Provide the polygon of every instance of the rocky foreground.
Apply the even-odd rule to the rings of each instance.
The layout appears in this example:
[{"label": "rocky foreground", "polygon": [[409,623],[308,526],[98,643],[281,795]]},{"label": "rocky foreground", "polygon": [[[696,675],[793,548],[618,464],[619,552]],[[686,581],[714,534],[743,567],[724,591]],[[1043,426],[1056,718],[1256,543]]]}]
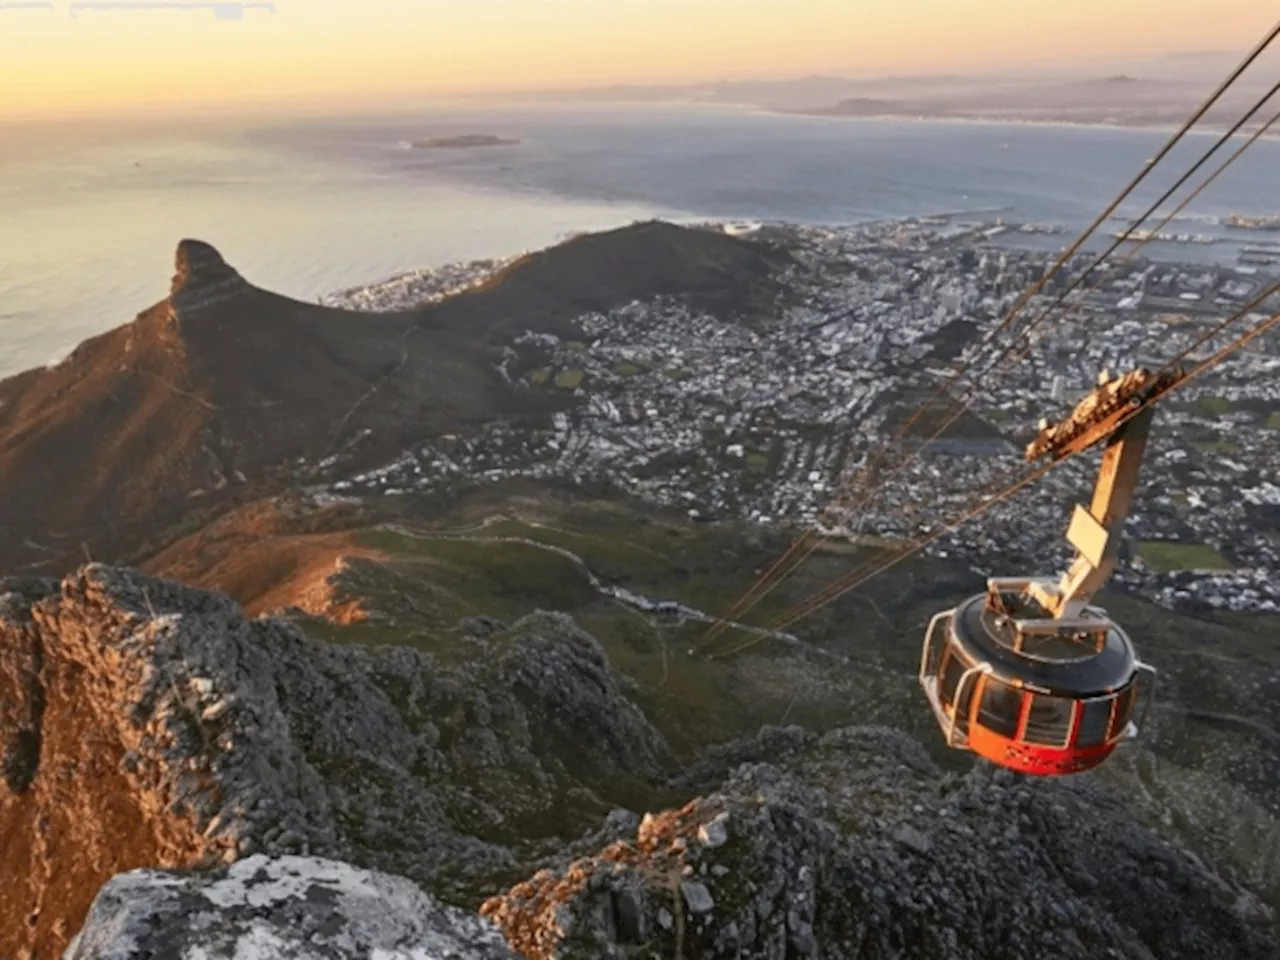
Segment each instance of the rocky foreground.
[{"label": "rocky foreground", "polygon": [[472,914],[443,905],[403,878],[360,870],[344,863],[316,858],[288,857],[273,859],[256,854],[227,868],[198,876],[144,869],[116,877],[99,892],[85,928],[64,954],[65,960],[92,960],[140,958],[252,957],[259,960],[311,957],[413,958],[417,960],[516,960],[499,931]]},{"label": "rocky foreground", "polygon": [[1091,778],[1035,783],[981,768],[963,776],[941,773],[918,744],[894,730],[851,727],[820,736],[795,728],[765,728],[757,738],[713,750],[691,769],[675,770],[662,739],[632,703],[599,645],[566,617],[541,613],[512,625],[470,620],[438,651],[330,646],[277,619],[247,620],[226,597],[98,565],[63,580],[0,581],[0,874],[0,958],[22,960],[109,958],[244,956],[276,958],[722,957],[929,958],[1099,957],[1276,960],[1275,918],[1249,890],[1150,833]]},{"label": "rocky foreground", "polygon": [[872,957],[951,958],[1275,958],[1279,948],[1259,925],[1268,914],[1250,894],[1221,880],[1204,864],[1169,847],[1133,822],[1119,803],[1085,778],[1063,784],[1020,782],[1003,771],[977,770],[967,777],[943,777],[918,744],[893,730],[850,727],[819,737],[794,729],[766,731],[759,743],[729,749],[690,782],[715,788],[680,809],[642,819],[633,842],[619,842],[561,869],[547,871],[482,905],[524,956],[538,958],[628,957],[635,946],[645,946],[641,955],[722,958]]},{"label": "rocky foreground", "polygon": [[596,818],[610,807],[592,791],[621,777],[659,777],[666,746],[638,710],[620,695],[602,649],[568,619],[550,614],[526,618],[508,628],[497,622],[466,623],[456,641],[468,658],[455,664],[403,646],[370,649],[323,644],[281,620],[247,620],[229,598],[114,568],[90,565],[64,581],[0,581],[0,872],[7,880],[0,902],[0,958],[34,947],[32,960],[54,957],[80,925],[95,890],[115,873],[135,867],[201,867],[228,863],[250,854],[326,856],[403,875],[457,903],[475,902],[523,869],[515,849],[524,838],[554,831],[575,808],[580,818]]}]

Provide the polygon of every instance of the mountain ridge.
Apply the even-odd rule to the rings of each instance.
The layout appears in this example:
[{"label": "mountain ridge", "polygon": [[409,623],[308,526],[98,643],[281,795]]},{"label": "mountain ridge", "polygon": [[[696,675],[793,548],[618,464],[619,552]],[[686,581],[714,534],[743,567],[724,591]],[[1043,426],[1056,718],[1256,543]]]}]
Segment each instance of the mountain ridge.
[{"label": "mountain ridge", "polygon": [[737,238],[655,222],[579,238],[523,258],[484,285],[419,310],[380,314],[356,313],[295,301],[255,287],[240,276],[207,242],[185,239],[178,246],[170,297],[140,314],[134,322],[87,340],[52,369],[27,371],[0,382],[0,495],[11,507],[1,526],[0,570],[56,571],[84,558],[126,559],[167,546],[161,533],[195,509],[218,509],[250,487],[258,494],[292,484],[297,460],[313,463],[337,454],[365,457],[393,456],[420,438],[503,416],[538,417],[570,405],[571,397],[516,394],[497,372],[501,343],[524,328],[572,338],[579,314],[655,295],[685,295],[709,309],[752,312],[777,294],[768,277],[784,263],[777,253]]}]

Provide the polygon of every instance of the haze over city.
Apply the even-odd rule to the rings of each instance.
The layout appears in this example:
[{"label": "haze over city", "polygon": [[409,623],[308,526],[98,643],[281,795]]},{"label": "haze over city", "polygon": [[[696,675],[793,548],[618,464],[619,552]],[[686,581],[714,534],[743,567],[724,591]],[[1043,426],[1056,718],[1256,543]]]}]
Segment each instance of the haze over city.
[{"label": "haze over city", "polygon": [[1275,12],[1269,0],[1215,0],[1210,18],[1203,0],[1088,0],[1065,4],[1026,3],[1019,0],[664,0],[381,0],[360,4],[337,0],[284,0],[275,4],[208,3],[124,4],[54,2],[0,4],[0,118],[48,118],[73,115],[137,115],[208,110],[239,112],[326,111],[356,106],[423,105],[473,93],[619,83],[665,83],[834,73],[856,75],[999,71],[1094,61],[1128,62],[1175,52],[1244,48]]}]

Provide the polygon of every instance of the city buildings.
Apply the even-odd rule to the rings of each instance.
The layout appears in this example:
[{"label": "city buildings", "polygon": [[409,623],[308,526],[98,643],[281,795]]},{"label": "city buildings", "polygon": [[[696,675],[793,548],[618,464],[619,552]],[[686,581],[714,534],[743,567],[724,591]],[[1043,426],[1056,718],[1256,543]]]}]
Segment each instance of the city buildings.
[{"label": "city buildings", "polygon": [[[783,304],[771,318],[720,318],[665,297],[579,318],[580,338],[569,342],[531,331],[513,340],[497,372],[517,390],[551,391],[573,398],[567,409],[535,425],[492,422],[468,435],[437,439],[380,469],[334,480],[333,490],[400,494],[491,483],[514,476],[608,483],[639,497],[680,509],[693,519],[819,527],[831,535],[915,541],[931,536],[1027,471],[1020,450],[1039,419],[1063,416],[1105,368],[1116,372],[1169,360],[1272,279],[1225,266],[1155,264],[1139,259],[1102,270],[1072,295],[1066,291],[1090,260],[1068,263],[1000,334],[995,332],[1026,289],[1046,275],[1056,255],[994,245],[985,227],[943,219],[824,228],[771,225],[751,232],[792,252]],[[1264,337],[1164,403],[1157,415],[1115,585],[1169,605],[1279,610],[1280,490],[1280,340]],[[1074,460],[926,547],[926,552],[962,558],[982,574],[1052,573],[1069,561],[1063,534],[1073,503],[1088,498],[1096,469],[1097,452]],[[344,306],[394,310],[477,283],[502,266],[492,261],[415,274],[333,299]],[[1240,332],[1233,329],[1214,337],[1192,356],[1206,356]],[[869,486],[858,471],[870,462],[878,468]]]}]

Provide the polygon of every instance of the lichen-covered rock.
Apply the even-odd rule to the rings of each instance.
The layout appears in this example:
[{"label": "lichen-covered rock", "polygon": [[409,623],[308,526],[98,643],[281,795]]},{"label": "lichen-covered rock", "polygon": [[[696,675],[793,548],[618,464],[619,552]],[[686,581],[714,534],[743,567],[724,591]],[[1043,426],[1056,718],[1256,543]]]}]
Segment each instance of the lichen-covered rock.
[{"label": "lichen-covered rock", "polygon": [[64,960],[203,960],[210,957],[251,957],[257,960],[517,960],[495,927],[471,913],[443,905],[403,878],[361,870],[341,862],[301,857],[270,858],[257,854],[216,872],[195,875],[141,869],[112,878],[97,895],[83,929],[64,953]]},{"label": "lichen-covered rock", "polygon": [[[1030,781],[982,767],[965,777],[943,776],[916,742],[893,730],[852,727],[820,737],[800,731],[769,731],[758,741],[718,753],[722,758],[753,753],[758,759],[735,767],[715,791],[683,808],[643,818],[633,840],[613,843],[598,854],[540,874],[482,905],[481,912],[502,927],[514,949],[532,960],[649,956],[853,960],[870,957],[1024,960],[1028,958],[1137,958],[1141,960],[1277,960],[1280,953],[1267,909],[1246,891],[1227,883],[1193,857],[1171,848],[1129,816],[1120,803],[1085,776],[1062,782]],[[715,768],[710,761],[699,768],[704,778]]]}]

